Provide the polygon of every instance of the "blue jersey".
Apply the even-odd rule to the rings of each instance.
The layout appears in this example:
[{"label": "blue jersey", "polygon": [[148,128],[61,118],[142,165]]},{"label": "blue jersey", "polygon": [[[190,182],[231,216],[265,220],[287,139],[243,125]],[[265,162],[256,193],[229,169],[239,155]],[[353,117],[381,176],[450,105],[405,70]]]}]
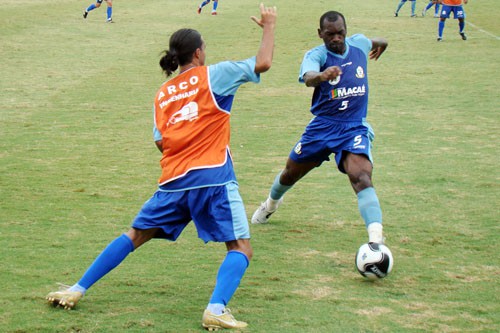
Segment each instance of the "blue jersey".
[{"label": "blue jersey", "polygon": [[343,55],[336,54],[328,50],[324,44],[309,51],[305,54],[300,70],[299,82],[304,82],[303,79],[304,74],[310,71],[320,72],[331,66],[337,66],[341,68],[342,73],[336,80],[322,83],[314,89],[310,111],[316,116],[320,116],[335,121],[362,121],[366,118],[368,102],[368,87],[367,66],[368,54],[372,48],[372,44],[371,40],[361,34],[357,34],[345,39],[346,50]]}]

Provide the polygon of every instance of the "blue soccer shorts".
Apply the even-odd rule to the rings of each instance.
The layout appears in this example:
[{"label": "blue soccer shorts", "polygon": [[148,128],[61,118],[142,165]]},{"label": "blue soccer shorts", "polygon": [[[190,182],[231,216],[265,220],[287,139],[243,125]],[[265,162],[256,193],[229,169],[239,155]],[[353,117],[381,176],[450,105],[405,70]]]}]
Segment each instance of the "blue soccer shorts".
[{"label": "blue soccer shorts", "polygon": [[313,162],[319,162],[330,161],[329,157],[333,152],[339,171],[345,173],[342,163],[342,159],[345,152],[364,155],[373,163],[371,152],[372,144],[374,137],[374,133],[370,125],[366,121],[350,122],[341,122],[328,120],[321,117],[314,117],[307,126],[301,138],[294,147],[289,156],[294,161],[298,163]]},{"label": "blue soccer shorts", "polygon": [[464,18],[465,18],[465,13],[463,7],[464,6],[452,6],[444,5],[443,3],[441,11],[440,18],[449,18],[452,12],[453,14],[455,19]]},{"label": "blue soccer shorts", "polygon": [[143,206],[133,222],[132,227],[138,229],[161,228],[155,238],[163,238],[175,241],[190,221],[194,222],[199,236],[205,243],[210,241],[219,242],[225,242],[240,239],[249,239],[250,235],[248,222],[243,202],[238,190],[238,186],[234,181],[225,185],[199,188],[181,191],[169,192],[159,189],[154,194]]}]

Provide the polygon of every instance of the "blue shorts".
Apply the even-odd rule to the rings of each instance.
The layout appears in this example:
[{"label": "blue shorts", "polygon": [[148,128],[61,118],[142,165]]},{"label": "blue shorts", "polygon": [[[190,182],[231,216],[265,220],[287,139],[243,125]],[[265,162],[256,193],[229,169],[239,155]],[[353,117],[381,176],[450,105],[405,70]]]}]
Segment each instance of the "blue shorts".
[{"label": "blue shorts", "polygon": [[298,163],[330,161],[329,156],[334,152],[338,170],[345,173],[342,163],[342,159],[345,152],[365,155],[373,164],[371,153],[372,142],[374,138],[374,133],[370,125],[366,122],[335,122],[319,117],[314,117],[307,126],[300,140],[293,148],[289,156],[292,160]]},{"label": "blue shorts", "polygon": [[465,13],[462,5],[456,6],[452,6],[444,5],[443,3],[441,11],[440,18],[449,18],[452,11],[455,19],[461,18],[465,18]]},{"label": "blue shorts", "polygon": [[239,193],[237,184],[233,182],[225,185],[199,188],[182,191],[168,192],[159,189],[143,206],[131,226],[136,229],[142,229],[161,228],[154,238],[164,238],[172,241],[176,240],[188,223],[193,220],[199,236],[204,242],[225,242],[240,239],[249,239],[250,235],[248,222],[242,199]]}]

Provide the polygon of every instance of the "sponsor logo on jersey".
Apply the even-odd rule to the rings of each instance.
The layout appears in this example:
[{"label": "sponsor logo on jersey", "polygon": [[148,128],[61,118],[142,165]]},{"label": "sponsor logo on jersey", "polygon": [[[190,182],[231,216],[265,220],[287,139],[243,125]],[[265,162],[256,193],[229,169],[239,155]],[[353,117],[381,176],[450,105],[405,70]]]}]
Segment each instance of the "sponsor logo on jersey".
[{"label": "sponsor logo on jersey", "polygon": [[349,87],[350,88],[343,87],[331,90],[331,98],[333,99],[348,98],[348,97],[361,96],[365,95],[366,91],[366,89],[365,85],[361,85],[363,86]]},{"label": "sponsor logo on jersey", "polygon": [[179,122],[184,121],[193,121],[197,119],[198,117],[198,109],[199,111],[198,104],[195,102],[190,102],[190,103],[186,105],[180,110],[174,113],[170,118],[168,122],[167,126],[173,125]]},{"label": "sponsor logo on jersey", "polygon": [[363,68],[360,66],[358,66],[356,70],[356,77],[360,79],[364,78],[365,76]]},{"label": "sponsor logo on jersey", "polygon": [[160,103],[159,104],[160,108],[163,108],[170,103],[175,101],[183,99],[188,98],[198,93],[199,89],[197,88],[195,89],[184,93],[180,93],[176,95],[174,95],[167,100],[165,100]]},{"label": "sponsor logo on jersey", "polygon": [[158,96],[158,101],[162,101],[159,104],[160,108],[164,108],[166,106],[170,103],[183,99],[188,98],[198,93],[199,90],[198,85],[200,80],[198,76],[194,75],[194,76],[189,77],[187,81],[178,82],[177,84],[173,84],[166,86],[166,91],[169,97],[167,100],[163,99],[167,96],[165,94],[162,90]]},{"label": "sponsor logo on jersey", "polygon": [[338,75],[335,79],[331,80],[329,80],[329,84],[332,85],[337,85],[340,81],[340,79],[341,75]]}]

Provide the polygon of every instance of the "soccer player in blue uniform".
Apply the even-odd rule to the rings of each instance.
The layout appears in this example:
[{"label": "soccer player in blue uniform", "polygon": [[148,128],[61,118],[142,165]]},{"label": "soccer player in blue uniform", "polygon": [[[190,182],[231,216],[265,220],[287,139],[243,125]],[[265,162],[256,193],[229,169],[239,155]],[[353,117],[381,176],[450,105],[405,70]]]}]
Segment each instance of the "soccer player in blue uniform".
[{"label": "soccer player in blue uniform", "polygon": [[[199,6],[197,10],[198,14],[202,14],[201,13],[203,7],[211,2],[211,0],[204,0]],[[213,0],[213,6],[212,10],[211,15],[217,15],[218,0]]]},{"label": "soccer player in blue uniform", "polygon": [[205,67],[206,45],[198,31],[191,29],[180,29],[171,36],[168,49],[160,61],[160,65],[169,78],[178,68],[180,73],[165,82],[157,92],[154,104],[154,140],[162,155],[160,163],[162,170],[158,189],[139,211],[129,231],[114,239],[94,261],[76,284],[63,290],[49,293],[46,298],[52,304],[70,309],[74,307],[90,287],[116,267],[132,252],[153,238],[161,238],[175,241],[190,221],[194,222],[199,236],[205,243],[210,241],[225,243],[227,254],[219,269],[214,290],[202,318],[202,326],[209,330],[224,328],[244,328],[248,323],[236,320],[226,306],[238,287],[253,254],[248,221],[237,183],[229,147],[231,107],[238,87],[247,82],[259,82],[260,74],[270,69],[273,57],[276,7],[265,7],[261,3],[260,8],[261,18],[251,17],[263,30],[260,46],[255,56],[242,61],[226,61]]},{"label": "soccer player in blue uniform", "polygon": [[434,17],[436,18],[440,17],[439,16],[440,3],[436,0],[430,0],[426,6],[422,11],[422,16],[425,16],[427,11],[433,6],[435,6],[435,10]]},{"label": "soccer player in blue uniform", "polygon": [[[411,3],[411,17],[416,17],[415,11],[416,7],[416,0],[409,0]],[[395,17],[398,17],[399,11],[401,8],[408,0],[400,0],[400,1],[394,14]]]},{"label": "soccer player in blue uniform", "polygon": [[[97,0],[95,4],[94,3],[88,6],[88,8],[84,11],[83,18],[86,19],[88,15],[89,12],[95,9],[100,7],[103,1],[103,0]],[[106,22],[111,23],[113,23],[112,16],[112,0],[105,0],[107,4],[107,18]]]},{"label": "soccer player in blue uniform", "polygon": [[371,127],[366,121],[368,102],[368,90],[367,62],[368,58],[377,60],[389,45],[384,38],[369,39],[360,33],[347,38],[347,29],[344,15],[335,11],[329,11],[321,16],[318,34],[325,44],[312,49],[305,54],[300,70],[299,81],[304,83],[308,87],[314,87],[310,112],[315,116],[307,126],[302,136],[290,153],[284,169],[276,176],[268,197],[253,214],[251,222],[255,224],[266,223],[282,202],[284,194],[298,181],[314,168],[319,167],[333,153],[339,171],[347,175],[357,196],[359,211],[366,225],[370,242],[383,243],[382,226],[382,213],[378,198],[372,183],[372,163],[371,144],[374,134]]}]

